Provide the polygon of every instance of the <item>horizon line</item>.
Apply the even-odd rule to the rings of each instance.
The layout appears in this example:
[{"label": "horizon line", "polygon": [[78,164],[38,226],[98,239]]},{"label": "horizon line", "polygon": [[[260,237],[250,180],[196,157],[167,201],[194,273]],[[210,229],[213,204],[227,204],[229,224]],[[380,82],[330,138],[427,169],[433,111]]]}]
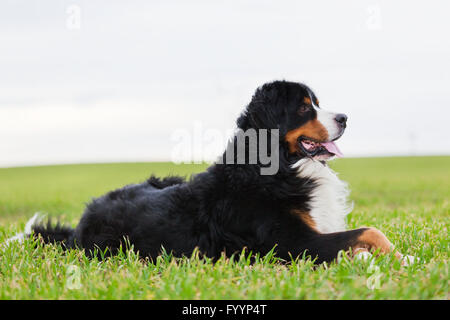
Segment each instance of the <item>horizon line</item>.
[{"label": "horizon line", "polygon": [[[110,160],[88,161],[71,161],[63,162],[65,161],[51,162],[37,162],[34,164],[23,164],[11,165],[7,164],[3,165],[0,165],[0,169],[8,169],[19,168],[36,167],[80,165],[124,164],[165,163],[172,164],[176,166],[181,165],[200,165],[204,164],[211,165],[217,161],[193,161],[176,163],[170,160],[166,159],[159,159],[147,160],[143,159],[129,160],[123,159],[121,160]],[[330,161],[342,159],[357,159],[380,158],[403,158],[446,157],[450,157],[450,153],[448,154],[443,153],[439,154],[413,154],[407,155],[403,154],[369,155],[362,155],[348,156],[341,158],[336,158]]]}]

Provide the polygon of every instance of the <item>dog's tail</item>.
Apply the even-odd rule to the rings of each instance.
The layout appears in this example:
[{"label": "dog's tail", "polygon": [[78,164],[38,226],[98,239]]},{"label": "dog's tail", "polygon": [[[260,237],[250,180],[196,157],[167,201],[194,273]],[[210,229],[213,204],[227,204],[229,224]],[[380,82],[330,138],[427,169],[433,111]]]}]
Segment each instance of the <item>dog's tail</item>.
[{"label": "dog's tail", "polygon": [[73,247],[74,243],[74,234],[75,230],[70,227],[64,226],[59,223],[52,225],[49,218],[46,225],[41,224],[37,224],[32,227],[33,233],[35,237],[41,236],[45,244],[46,243],[59,243],[65,248],[69,248]]},{"label": "dog's tail", "polygon": [[26,224],[25,229],[22,233],[19,233],[12,237],[6,240],[2,245],[7,246],[12,242],[16,241],[19,242],[23,242],[27,238],[31,236],[37,237],[40,235],[45,243],[61,243],[65,247],[72,247],[74,242],[74,229],[65,226],[61,226],[59,223],[54,226],[51,225],[50,218],[46,225],[40,223],[45,216],[40,213],[36,213]]}]

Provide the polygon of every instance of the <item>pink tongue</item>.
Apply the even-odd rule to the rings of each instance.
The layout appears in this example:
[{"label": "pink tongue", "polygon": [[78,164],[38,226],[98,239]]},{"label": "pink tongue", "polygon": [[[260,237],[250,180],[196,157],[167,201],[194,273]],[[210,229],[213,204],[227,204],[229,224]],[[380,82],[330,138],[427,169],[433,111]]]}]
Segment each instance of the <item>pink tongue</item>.
[{"label": "pink tongue", "polygon": [[332,153],[338,157],[342,157],[344,156],[342,152],[338,149],[337,145],[333,142],[325,142],[320,144],[326,148],[328,152]]}]

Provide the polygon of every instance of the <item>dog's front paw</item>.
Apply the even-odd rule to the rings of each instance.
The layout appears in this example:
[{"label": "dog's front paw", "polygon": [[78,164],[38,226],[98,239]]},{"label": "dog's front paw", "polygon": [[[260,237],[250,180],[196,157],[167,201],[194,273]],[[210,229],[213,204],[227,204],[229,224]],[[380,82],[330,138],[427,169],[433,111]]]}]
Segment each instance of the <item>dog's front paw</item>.
[{"label": "dog's front paw", "polygon": [[366,262],[367,261],[372,257],[372,254],[366,250],[360,250],[354,254],[354,259],[357,260],[361,260]]},{"label": "dog's front paw", "polygon": [[404,266],[409,266],[420,262],[420,258],[410,255],[403,255],[401,259],[401,265]]}]

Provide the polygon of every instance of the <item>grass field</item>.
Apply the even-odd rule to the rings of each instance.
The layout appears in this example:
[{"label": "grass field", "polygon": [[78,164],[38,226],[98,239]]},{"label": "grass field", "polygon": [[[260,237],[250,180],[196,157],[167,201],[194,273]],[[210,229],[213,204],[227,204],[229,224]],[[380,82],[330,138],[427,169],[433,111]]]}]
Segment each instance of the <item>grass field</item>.
[{"label": "grass field", "polygon": [[[86,259],[82,252],[74,250],[64,253],[59,246],[36,247],[32,240],[13,244],[0,252],[0,299],[449,299],[448,241],[450,184],[450,157],[417,157],[403,158],[340,159],[331,164],[341,178],[349,182],[355,207],[348,220],[349,228],[372,225],[383,231],[402,253],[419,257],[421,262],[403,268],[389,256],[381,256],[370,262],[343,259],[338,263],[315,267],[310,260],[296,260],[284,265],[271,255],[260,257],[257,263],[250,265],[248,257],[239,254],[232,259],[222,259],[215,264],[197,257],[173,259],[166,255],[151,263],[141,260],[132,252],[101,261]],[[137,163],[130,164],[72,165],[0,169],[0,242],[23,229],[26,221],[37,211],[56,216],[74,226],[81,215],[85,203],[111,189],[143,180],[152,173],[163,176],[172,173],[186,175],[202,171],[207,165],[176,165],[165,163]]]}]

